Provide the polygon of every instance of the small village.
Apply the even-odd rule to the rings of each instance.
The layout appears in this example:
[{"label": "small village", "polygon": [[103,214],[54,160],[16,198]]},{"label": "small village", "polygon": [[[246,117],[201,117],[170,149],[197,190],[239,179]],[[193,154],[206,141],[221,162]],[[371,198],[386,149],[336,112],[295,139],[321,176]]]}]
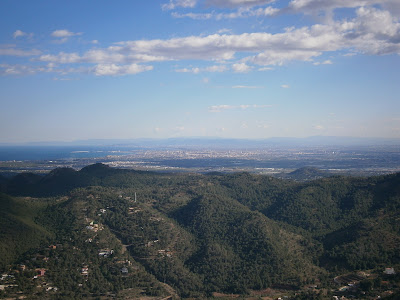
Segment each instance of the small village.
[{"label": "small village", "polygon": [[[392,295],[393,279],[398,275],[393,267],[387,267],[379,273],[368,271],[363,271],[337,276],[331,280],[337,288],[320,288],[317,284],[305,286],[301,291],[293,291],[275,287],[260,291],[252,291],[249,296],[242,299],[284,300],[295,299],[296,295],[307,293],[323,296],[319,299],[345,300],[350,299],[383,299]],[[22,263],[11,267],[9,272],[2,274],[0,278],[0,288],[3,298],[10,299],[24,299],[31,294],[45,298],[60,292],[59,288],[50,280],[52,271],[49,267],[52,260],[58,260],[60,254],[67,249],[62,244],[51,244],[39,250]],[[82,233],[86,244],[94,244],[97,249],[97,254],[100,259],[110,261],[112,265],[118,269],[119,276],[126,277],[138,271],[139,267],[128,258],[124,252],[105,247],[101,247],[99,234],[105,230],[105,226],[98,221],[85,217],[85,224]],[[82,263],[78,270],[82,280],[76,282],[77,288],[82,288],[91,276],[92,268],[91,263]],[[239,298],[244,296],[236,295],[228,295],[220,293],[213,293],[213,298],[218,299]],[[166,249],[160,249],[156,251],[160,257],[172,257],[173,251]],[[160,241],[158,239],[146,242],[145,247],[152,247]],[[107,214],[107,208],[101,208],[98,215]],[[76,252],[80,250],[75,245],[72,250]],[[379,292],[375,291],[379,285]],[[128,214],[132,213],[129,207]]]},{"label": "small village", "polygon": [[[94,259],[90,256],[88,261],[84,262],[74,270],[76,274],[80,274],[80,279],[75,282],[77,288],[83,288],[88,281],[99,264],[112,268],[114,273],[123,278],[127,278],[141,270],[138,264],[132,262],[125,245],[123,245],[117,241],[117,244],[120,249],[116,251],[106,245],[110,240],[110,233],[102,223],[98,219],[109,211],[109,207],[105,208],[99,208],[95,219],[88,217],[88,208],[81,208],[81,215],[79,219],[82,220],[83,226],[74,242],[77,246],[79,243],[82,247],[76,246],[64,245],[59,243],[49,245],[37,250],[35,253],[27,256],[23,263],[10,267],[8,272],[1,275],[0,280],[0,298],[19,299],[23,299],[30,295],[46,298],[56,294],[61,291],[51,280],[54,274],[53,268],[65,253],[79,254],[83,250],[82,246],[86,248],[91,249],[95,252],[100,260],[94,267],[90,261]],[[159,256],[172,257],[172,251],[162,249],[157,251]],[[148,242],[143,246],[152,247],[160,241],[158,240],[153,240]],[[141,212],[141,209],[134,208],[133,213],[129,207],[128,214]],[[89,195],[87,199],[94,199],[94,195]],[[151,221],[157,221],[158,219],[154,217]],[[126,200],[131,200],[128,196]],[[73,238],[69,238],[70,243]],[[83,245],[80,241],[84,241]],[[111,293],[108,297],[112,297]]]}]

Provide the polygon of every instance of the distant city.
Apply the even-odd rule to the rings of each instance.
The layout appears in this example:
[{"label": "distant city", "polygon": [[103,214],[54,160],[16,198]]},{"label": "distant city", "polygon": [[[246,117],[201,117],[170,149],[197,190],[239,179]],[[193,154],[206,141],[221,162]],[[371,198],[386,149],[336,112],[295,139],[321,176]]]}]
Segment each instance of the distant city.
[{"label": "distant city", "polygon": [[316,176],[341,175],[367,176],[400,172],[400,142],[395,140],[349,139],[325,138],[318,139],[314,137],[305,139],[234,140],[220,139],[194,139],[145,140],[123,141],[91,141],[71,144],[45,145],[38,144],[34,145],[0,146],[0,174],[6,176],[22,172],[46,173],[55,168],[68,167],[79,169],[90,164],[101,162],[113,167],[122,168],[163,172],[195,172],[200,173],[219,172],[223,173],[238,172],[247,172],[285,177],[295,170],[306,167],[311,167],[320,171]]}]

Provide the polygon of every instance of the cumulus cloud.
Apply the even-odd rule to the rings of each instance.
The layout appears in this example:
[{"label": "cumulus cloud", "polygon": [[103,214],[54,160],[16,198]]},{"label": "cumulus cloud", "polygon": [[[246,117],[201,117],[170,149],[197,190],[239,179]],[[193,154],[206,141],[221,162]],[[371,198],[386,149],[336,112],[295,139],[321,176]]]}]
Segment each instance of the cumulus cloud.
[{"label": "cumulus cloud", "polygon": [[0,64],[0,75],[16,75],[35,74],[36,72],[37,71],[33,68],[29,66],[20,65]]},{"label": "cumulus cloud", "polygon": [[[65,64],[77,64],[81,67],[94,70],[94,74],[101,75],[134,74],[152,69],[145,64],[169,61],[188,61],[192,64],[197,61],[215,64],[211,66],[185,67],[174,71],[191,73],[232,71],[239,73],[245,73],[254,70],[269,70],[273,66],[279,66],[295,61],[300,61],[312,63],[316,65],[331,64],[331,60],[317,60],[324,54],[340,51],[350,53],[362,53],[372,55],[400,54],[400,21],[388,11],[378,7],[362,6],[355,9],[355,17],[337,21],[298,28],[288,28],[279,33],[260,32],[236,34],[231,34],[225,30],[217,34],[145,40],[122,41],[105,48],[93,48],[81,53],[75,52],[65,52],[41,54],[38,50],[24,50],[18,49],[14,46],[0,47],[0,55],[29,56],[40,56],[32,60],[46,63]],[[312,3],[318,2],[321,8],[326,6],[333,7],[340,5],[345,6],[348,1],[331,0],[333,2],[318,0],[292,0],[289,5],[296,10],[308,9]],[[81,34],[64,29],[53,31],[52,36],[60,40]],[[248,1],[249,7],[243,7],[242,12],[253,12],[267,9],[263,7],[251,7],[256,1]],[[172,1],[168,3],[183,7],[195,5],[195,1]],[[211,2],[215,5],[242,3],[246,1],[229,1]],[[351,3],[367,4],[371,4],[373,0],[358,0]],[[14,33],[17,37],[25,33],[21,32]],[[384,1],[389,4],[389,0]]]},{"label": "cumulus cloud", "polygon": [[286,89],[289,88],[290,88],[290,86],[286,84],[282,84],[284,85],[281,85],[281,87]]},{"label": "cumulus cloud", "polygon": [[400,17],[400,2],[396,0],[391,0],[393,1],[385,1],[381,4],[383,8],[390,12],[394,15],[398,17]]},{"label": "cumulus cloud", "polygon": [[[214,34],[206,36],[193,36],[165,39],[126,41],[117,43],[107,48],[90,50],[82,54],[72,53],[47,54],[40,56],[39,61],[61,63],[72,63],[115,64],[127,65],[153,62],[189,60],[220,61],[231,61],[231,69],[235,72],[248,72],[254,69],[254,65],[266,67],[285,64],[291,61],[307,61],[312,62],[324,53],[342,50],[378,55],[394,53],[400,54],[400,23],[389,12],[374,8],[358,8],[356,17],[350,20],[338,21],[332,24],[318,24],[308,27],[296,28],[288,28],[284,32],[272,34],[265,32],[234,34]],[[226,67],[222,66],[200,68],[184,68],[177,71],[194,73],[205,72],[219,72],[226,71]],[[243,58],[235,61],[235,57],[237,53],[245,54]],[[332,62],[328,60],[321,63],[327,64]]]},{"label": "cumulus cloud", "polygon": [[251,108],[257,109],[264,108],[268,108],[272,106],[270,105],[250,105],[244,104],[246,105],[217,105],[211,106],[208,108],[209,112],[216,113],[222,112],[228,110],[245,110]]},{"label": "cumulus cloud", "polygon": [[291,10],[296,11],[300,11],[306,13],[317,13],[322,11],[333,10],[339,8],[356,8],[375,5],[382,5],[385,7],[396,7],[398,4],[398,0],[350,0],[352,1],[344,0],[291,0],[288,6]]},{"label": "cumulus cloud", "polygon": [[185,13],[181,13],[173,12],[172,15],[175,18],[188,18],[196,20],[204,20],[213,19],[217,20],[232,19],[240,18],[257,17],[262,17],[273,16],[277,14],[280,10],[269,6],[265,8],[248,8],[246,7],[237,9],[236,11],[225,13],[218,13],[214,11],[207,13],[191,13],[193,12]]},{"label": "cumulus cloud", "polygon": [[191,18],[197,20],[217,19],[217,20],[249,17],[258,16],[271,16],[280,13],[300,13],[318,16],[325,16],[326,20],[333,21],[334,11],[339,8],[354,8],[378,6],[391,12],[393,15],[400,16],[400,2],[397,0],[311,0],[291,0],[286,7],[279,9],[269,6],[277,0],[170,0],[169,3],[163,4],[162,7],[165,10],[173,10],[180,7],[187,8],[193,8],[201,3],[204,7],[220,9],[237,9],[236,11],[219,13],[215,11],[204,13],[196,13],[190,12],[184,13],[172,12],[174,18]]},{"label": "cumulus cloud", "polygon": [[51,36],[55,38],[54,43],[62,44],[68,41],[70,37],[82,35],[83,33],[80,32],[76,33],[70,31],[65,29],[61,29],[63,30],[56,30],[51,33]]},{"label": "cumulus cloud", "polygon": [[198,0],[170,0],[169,3],[163,4],[162,7],[163,10],[171,10],[177,8],[177,7],[192,8],[196,5],[197,1]]},{"label": "cumulus cloud", "polygon": [[219,32],[216,33],[221,34],[232,33],[232,30],[227,28],[223,28],[217,31]]},{"label": "cumulus cloud", "polygon": [[36,65],[32,66],[28,65],[24,65],[0,64],[0,75],[31,75],[39,73],[56,73],[61,75],[65,75],[73,73],[93,74],[97,76],[119,76],[137,74],[143,72],[152,70],[153,66],[140,65],[136,64],[125,65],[109,64],[99,64],[93,67],[87,67],[83,66],[75,67],[67,67],[59,66],[53,63],[48,63],[47,65],[39,66]]},{"label": "cumulus cloud", "polygon": [[162,5],[162,10],[172,10],[180,7],[187,8],[191,8],[195,7],[199,2],[203,3],[204,1],[205,6],[210,7],[226,8],[247,7],[258,6],[265,5],[276,1],[274,0],[204,0],[169,0],[169,2]]},{"label": "cumulus cloud", "polygon": [[245,6],[256,6],[268,4],[276,1],[274,0],[206,0],[206,5],[209,6],[227,8],[231,8]]},{"label": "cumulus cloud", "polygon": [[251,71],[252,67],[248,65],[245,63],[236,63],[238,64],[233,64],[232,67],[233,71],[237,73],[246,73]]},{"label": "cumulus cloud", "polygon": [[97,49],[89,50],[82,56],[77,53],[69,53],[61,52],[56,55],[49,55],[49,54],[40,56],[38,60],[47,62],[70,63],[129,63],[148,62],[163,61],[168,59],[160,56],[156,56],[145,54],[139,54],[119,53],[119,47],[110,47],[107,49]]},{"label": "cumulus cloud", "polygon": [[82,35],[82,33],[75,33],[65,29],[61,29],[63,30],[56,30],[51,33],[52,38],[53,37],[60,38],[66,38],[74,36]]},{"label": "cumulus cloud", "polygon": [[286,50],[272,49],[267,51],[263,52],[252,57],[247,58],[247,61],[254,64],[267,66],[274,65],[282,65],[290,61],[311,61],[313,57],[321,56],[322,52],[321,51],[299,50]]},{"label": "cumulus cloud", "polygon": [[187,68],[177,69],[176,72],[185,73],[192,73],[197,74],[203,72],[224,72],[228,70],[228,68],[224,65],[213,65],[215,66],[211,66],[202,68],[197,67],[191,68]]},{"label": "cumulus cloud", "polygon": [[55,68],[54,64],[48,64],[44,66],[34,66],[15,64],[0,64],[0,75],[32,75],[38,73],[49,73],[53,72],[62,73],[64,72],[64,70]]},{"label": "cumulus cloud", "polygon": [[312,64],[317,65],[329,65],[334,63],[330,60],[324,60],[326,61],[319,62],[315,62]]},{"label": "cumulus cloud", "polygon": [[175,18],[189,18],[195,20],[207,20],[213,18],[214,18],[215,14],[213,13],[181,13],[173,12],[172,15]]},{"label": "cumulus cloud", "polygon": [[239,89],[256,89],[265,88],[262,86],[255,86],[239,85],[234,85],[236,86],[232,86],[232,88]]},{"label": "cumulus cloud", "polygon": [[20,30],[16,30],[13,34],[13,38],[16,39],[20,37],[26,37],[31,38],[33,37],[33,33],[27,33]]},{"label": "cumulus cloud", "polygon": [[36,56],[41,54],[41,51],[34,49],[29,50],[25,50],[19,49],[14,47],[14,45],[5,45],[1,46],[0,44],[0,56],[18,56],[22,57],[27,56]]},{"label": "cumulus cloud", "polygon": [[354,0],[350,1],[344,0],[327,0],[329,1],[323,0],[290,0],[288,7],[296,11],[312,12],[324,10],[333,9],[341,7],[348,7],[352,8],[371,4],[371,3],[375,1],[365,0]]},{"label": "cumulus cloud", "polygon": [[383,54],[390,54],[395,53],[400,54],[400,24],[397,19],[392,16],[388,11],[384,11],[373,8],[366,8],[362,7],[357,10],[357,18],[347,24],[353,28],[345,34],[350,45],[359,50],[365,53],[382,55]]},{"label": "cumulus cloud", "polygon": [[152,70],[154,68],[151,66],[146,66],[135,64],[127,65],[105,64],[99,64],[93,68],[93,73],[98,76],[117,76],[135,74],[143,72]]},{"label": "cumulus cloud", "polygon": [[14,39],[20,37],[27,35],[28,34],[20,30],[16,30],[13,34]]},{"label": "cumulus cloud", "polygon": [[[121,42],[116,45],[107,49],[100,49],[88,51],[81,57],[81,61],[110,60],[115,63],[132,61],[141,62],[172,60],[233,60],[236,52],[256,52],[255,56],[248,57],[247,61],[237,62],[232,69],[237,72],[248,72],[251,68],[246,62],[261,65],[273,65],[282,64],[291,60],[309,60],[313,57],[321,55],[323,51],[333,51],[341,47],[341,34],[326,26],[326,28],[316,27],[293,30],[278,34],[262,33],[246,33],[238,35],[215,34],[207,36],[193,36],[163,40],[145,40]],[[44,60],[53,60],[62,59],[66,54],[55,56],[43,56]]]},{"label": "cumulus cloud", "polygon": [[270,67],[262,67],[257,69],[259,70],[257,71],[269,71],[274,69]]}]

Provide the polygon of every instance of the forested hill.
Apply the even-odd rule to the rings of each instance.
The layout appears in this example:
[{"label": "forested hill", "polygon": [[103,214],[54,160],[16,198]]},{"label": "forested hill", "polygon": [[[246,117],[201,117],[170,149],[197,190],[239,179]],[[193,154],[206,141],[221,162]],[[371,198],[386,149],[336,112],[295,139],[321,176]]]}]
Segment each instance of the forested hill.
[{"label": "forested hill", "polygon": [[[59,289],[47,294],[47,298],[64,299],[113,294],[123,297],[128,289],[132,295],[187,297],[205,297],[215,292],[245,294],[279,286],[292,290],[302,289],[306,284],[331,285],[336,275],[361,270],[379,270],[400,265],[400,174],[366,178],[332,177],[301,183],[248,173],[226,174],[185,174],[157,173],[115,169],[102,164],[95,164],[77,171],[66,168],[56,169],[46,175],[22,174],[1,181],[0,245],[1,271],[11,270],[22,263],[30,270],[46,268],[46,282],[50,282]],[[19,274],[21,284],[32,297],[40,297],[41,290],[33,287],[30,277]],[[45,257],[44,261],[36,258]]]}]

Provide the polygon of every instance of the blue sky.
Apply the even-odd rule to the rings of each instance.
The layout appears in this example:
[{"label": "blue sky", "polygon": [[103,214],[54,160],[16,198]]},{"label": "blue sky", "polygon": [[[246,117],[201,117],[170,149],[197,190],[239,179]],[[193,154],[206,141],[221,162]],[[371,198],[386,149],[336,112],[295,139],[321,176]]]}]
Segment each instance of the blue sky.
[{"label": "blue sky", "polygon": [[0,142],[63,141],[99,139],[163,138],[197,136],[237,138],[304,137],[315,135],[400,138],[400,2],[395,0],[164,0],[106,1],[2,0],[0,4]]}]

